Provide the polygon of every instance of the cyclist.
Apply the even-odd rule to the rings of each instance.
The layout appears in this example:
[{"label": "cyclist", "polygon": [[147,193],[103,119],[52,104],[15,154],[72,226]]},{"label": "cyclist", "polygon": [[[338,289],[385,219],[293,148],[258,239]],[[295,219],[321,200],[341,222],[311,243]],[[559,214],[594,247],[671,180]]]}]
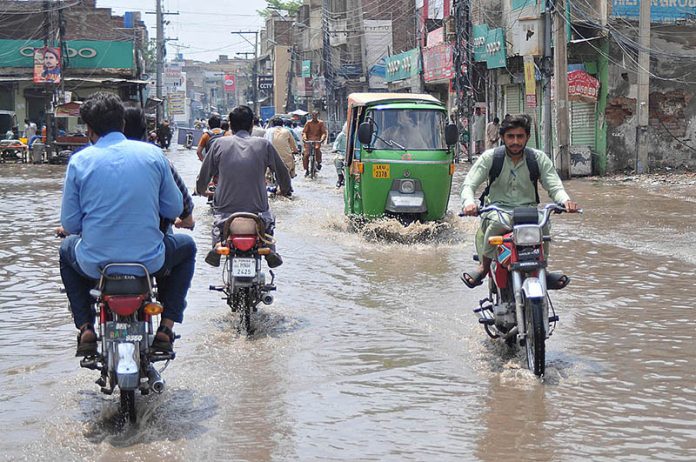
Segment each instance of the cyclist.
[{"label": "cyclist", "polygon": [[[321,170],[322,155],[321,154],[321,145],[326,139],[328,135],[327,129],[323,121],[318,118],[318,111],[313,111],[311,120],[306,123],[303,130],[302,137],[305,144],[305,148],[303,154],[303,167],[305,171],[305,177],[309,177],[309,166],[310,144],[313,144],[315,153],[316,167],[317,171]],[[312,141],[315,143],[310,143],[307,141]]]}]

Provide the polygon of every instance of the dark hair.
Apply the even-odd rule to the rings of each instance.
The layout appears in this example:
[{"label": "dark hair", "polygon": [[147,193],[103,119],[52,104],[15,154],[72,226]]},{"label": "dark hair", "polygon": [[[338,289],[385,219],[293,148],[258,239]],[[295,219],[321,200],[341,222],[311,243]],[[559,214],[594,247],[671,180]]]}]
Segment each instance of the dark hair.
[{"label": "dark hair", "polygon": [[146,121],[144,113],[139,107],[129,107],[125,109],[123,133],[127,139],[140,141],[145,140],[147,129]]},{"label": "dark hair", "polygon": [[226,131],[224,132],[228,131],[230,126],[229,121],[225,120],[221,122],[220,126],[221,130]]},{"label": "dark hair", "polygon": [[219,114],[212,114],[208,120],[208,124],[209,128],[213,129],[214,128],[220,128],[221,124],[221,118]]},{"label": "dark hair", "polygon": [[253,112],[249,106],[241,105],[234,108],[229,115],[230,127],[233,133],[243,130],[249,131],[252,129],[254,122],[254,117]]},{"label": "dark hair", "polygon": [[531,118],[526,114],[519,114],[511,115],[507,114],[500,127],[499,132],[500,136],[504,136],[505,132],[511,129],[518,128],[523,128],[528,136],[530,135],[531,131]]},{"label": "dark hair", "polygon": [[283,126],[284,124],[282,118],[275,118],[271,120],[273,128],[274,127]]},{"label": "dark hair", "polygon": [[260,123],[260,119],[257,117],[253,117],[253,125],[259,125]]},{"label": "dark hair", "polygon": [[493,121],[495,124],[499,124],[500,123],[500,119],[498,117],[494,117]]},{"label": "dark hair", "polygon": [[124,116],[125,110],[120,98],[114,94],[102,92],[97,92],[91,96],[84,102],[80,108],[80,116],[86,125],[94,131],[100,137],[112,132],[121,132],[124,122]]},{"label": "dark hair", "polygon": [[288,127],[292,127],[292,122],[290,120],[286,120],[284,123],[285,126]]}]

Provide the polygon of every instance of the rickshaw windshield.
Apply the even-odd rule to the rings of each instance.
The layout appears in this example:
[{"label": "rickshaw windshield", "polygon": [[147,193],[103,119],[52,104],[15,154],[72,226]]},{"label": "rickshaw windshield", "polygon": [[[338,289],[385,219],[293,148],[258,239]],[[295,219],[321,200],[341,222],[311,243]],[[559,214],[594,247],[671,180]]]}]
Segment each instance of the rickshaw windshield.
[{"label": "rickshaw windshield", "polygon": [[372,116],[375,123],[375,135],[373,148],[383,150],[438,150],[447,148],[445,140],[445,129],[446,123],[444,111],[421,109],[381,109],[372,111]]}]

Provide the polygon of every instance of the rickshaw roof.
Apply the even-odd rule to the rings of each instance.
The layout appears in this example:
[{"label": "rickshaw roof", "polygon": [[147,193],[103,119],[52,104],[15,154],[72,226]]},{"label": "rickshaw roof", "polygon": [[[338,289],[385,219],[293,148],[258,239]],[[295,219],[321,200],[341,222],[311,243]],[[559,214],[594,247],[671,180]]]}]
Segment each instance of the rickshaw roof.
[{"label": "rickshaw roof", "polygon": [[379,102],[381,104],[393,102],[423,102],[442,104],[439,100],[431,95],[427,94],[397,93],[353,93],[348,96],[348,102],[350,107],[361,106]]}]

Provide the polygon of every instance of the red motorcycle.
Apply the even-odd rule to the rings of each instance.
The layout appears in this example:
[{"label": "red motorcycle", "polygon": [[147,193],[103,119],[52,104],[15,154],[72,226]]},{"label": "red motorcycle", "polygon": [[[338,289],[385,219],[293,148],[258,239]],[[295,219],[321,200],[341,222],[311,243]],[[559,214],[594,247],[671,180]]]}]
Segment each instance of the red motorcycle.
[{"label": "red motorcycle", "polygon": [[[516,344],[525,345],[528,367],[538,376],[543,376],[545,371],[545,342],[552,334],[559,318],[556,314],[548,291],[563,289],[571,280],[563,274],[548,272],[546,255],[544,253],[544,243],[551,241],[551,237],[544,234],[543,229],[548,222],[551,212],[562,213],[567,211],[564,207],[556,204],[549,204],[544,207],[541,219],[537,207],[525,207],[515,208],[512,213],[492,205],[480,209],[479,214],[493,211],[510,217],[511,231],[502,236],[494,236],[489,239],[489,244],[497,246],[497,256],[493,259],[489,273],[489,296],[479,302],[479,307],[473,311],[479,315],[479,321],[491,338],[503,338],[510,347]],[[501,215],[501,221],[506,222]],[[478,261],[478,255],[473,258]]]}]

